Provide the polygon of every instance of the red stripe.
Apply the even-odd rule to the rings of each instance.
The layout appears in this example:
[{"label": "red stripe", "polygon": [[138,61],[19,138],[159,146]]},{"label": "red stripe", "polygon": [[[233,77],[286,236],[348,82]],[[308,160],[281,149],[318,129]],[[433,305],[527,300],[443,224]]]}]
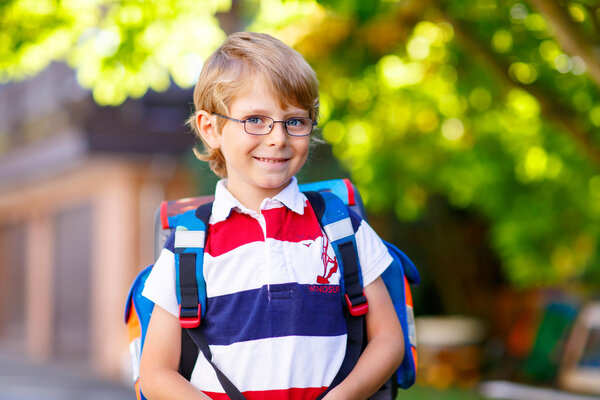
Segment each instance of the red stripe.
[{"label": "red stripe", "polygon": [[214,257],[221,255],[243,245],[254,242],[260,241],[264,241],[264,237],[259,222],[247,214],[242,214],[233,210],[228,219],[210,226],[205,251],[209,254]]},{"label": "red stripe", "polygon": [[170,229],[169,225],[167,211],[167,205],[168,205],[167,201],[163,201],[160,206],[160,218],[162,226],[162,229]]},{"label": "red stripe", "polygon": [[298,214],[285,207],[280,207],[263,211],[267,229],[267,237],[281,241],[292,242],[299,242],[305,240],[314,240],[322,236],[322,233],[317,219],[312,208],[307,202],[305,205],[303,215]]},{"label": "red stripe", "polygon": [[[282,390],[252,391],[243,392],[244,397],[248,400],[312,400],[326,390],[326,386],[322,388],[294,388]],[[229,397],[224,393],[208,392],[204,391],[205,394],[214,400],[229,400]]]},{"label": "red stripe", "polygon": [[344,177],[343,181],[345,184],[347,189],[348,195],[348,206],[356,205],[355,204],[355,195],[353,186],[349,179],[345,178]]}]

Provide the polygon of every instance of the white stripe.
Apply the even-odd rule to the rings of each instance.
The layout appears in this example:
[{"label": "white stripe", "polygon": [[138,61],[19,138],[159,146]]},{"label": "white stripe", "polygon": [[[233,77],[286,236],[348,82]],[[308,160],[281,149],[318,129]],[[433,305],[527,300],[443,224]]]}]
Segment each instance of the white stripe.
[{"label": "white stripe", "polygon": [[350,236],[354,234],[351,221],[349,217],[342,220],[324,226],[324,229],[330,241],[336,241],[343,238]]},{"label": "white stripe", "polygon": [[[257,242],[246,244],[218,257],[212,257],[205,252],[204,265],[204,274],[207,285],[207,296],[211,297],[258,288],[266,284],[282,283],[295,281],[301,284],[315,284],[317,276],[324,273],[321,258],[323,239],[319,238],[315,241],[285,242],[269,239],[265,242]],[[174,253],[164,248],[146,283],[143,295],[174,315],[178,316],[178,305],[175,293]],[[356,234],[356,239],[363,276],[363,283],[366,287],[377,278],[393,260],[383,244],[366,222],[363,220]],[[338,270],[330,279],[331,284],[337,284],[339,280]],[[329,245],[329,253],[333,258],[333,251]],[[306,260],[312,260],[309,264]]]},{"label": "white stripe", "polygon": [[205,231],[198,231],[178,230],[175,234],[175,240],[174,244],[175,248],[190,248],[188,247],[197,248],[204,248],[205,240]]},{"label": "white stripe", "polygon": [[[214,362],[240,391],[252,391],[273,390],[291,387],[295,388],[324,387],[329,386],[341,365],[345,354],[346,342],[346,335],[330,337],[319,337],[291,336],[257,340],[237,343],[227,346],[210,346]],[[198,389],[215,392],[224,392],[212,368],[201,353],[191,377],[191,381]]]},{"label": "white stripe", "polygon": [[[205,253],[204,264],[204,274],[207,285],[207,294],[208,298],[249,290],[256,289],[268,284],[276,284],[294,282],[301,284],[316,284],[318,275],[328,274],[331,264],[326,272],[321,259],[323,248],[323,237],[319,237],[314,241],[308,240],[300,242],[282,242],[270,238],[263,242],[248,243],[229,252],[215,257]],[[330,284],[334,285],[339,283],[339,269],[329,279]],[[329,245],[328,252],[331,258],[335,257],[333,250]],[[268,253],[268,257],[256,257]]]}]

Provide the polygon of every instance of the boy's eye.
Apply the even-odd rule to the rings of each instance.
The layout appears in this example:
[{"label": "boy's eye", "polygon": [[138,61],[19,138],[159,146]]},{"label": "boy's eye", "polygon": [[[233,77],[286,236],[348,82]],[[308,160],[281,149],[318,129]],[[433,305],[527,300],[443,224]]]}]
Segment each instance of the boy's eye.
[{"label": "boy's eye", "polygon": [[296,118],[291,118],[286,121],[286,125],[290,127],[297,127],[302,125],[303,123],[304,122],[300,119]]},{"label": "boy's eye", "polygon": [[299,117],[297,118],[291,118],[286,121],[285,120],[285,125],[289,128],[296,130],[296,129],[301,130],[308,129],[312,122],[310,118],[305,118]]},{"label": "boy's eye", "polygon": [[266,123],[265,118],[260,116],[250,116],[252,117],[248,117],[245,121],[250,124],[255,124],[262,125]]}]

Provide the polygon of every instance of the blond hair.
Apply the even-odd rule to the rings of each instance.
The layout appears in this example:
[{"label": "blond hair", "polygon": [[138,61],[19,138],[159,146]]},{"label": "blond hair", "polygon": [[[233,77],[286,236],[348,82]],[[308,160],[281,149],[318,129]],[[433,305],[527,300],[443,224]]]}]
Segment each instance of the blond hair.
[{"label": "blond hair", "polygon": [[[194,112],[187,121],[195,135],[200,138],[204,146],[203,153],[195,149],[195,154],[200,160],[208,162],[211,169],[217,176],[224,178],[227,174],[224,157],[220,150],[211,148],[203,139],[197,126],[196,115],[199,110],[227,115],[229,107],[236,94],[242,89],[249,79],[260,78],[269,85],[269,89],[279,97],[282,108],[292,105],[307,110],[310,118],[317,121],[319,108],[318,81],[313,70],[300,54],[279,40],[267,34],[247,32],[238,32],[228,36],[224,42],[205,62],[194,90]],[[216,124],[219,132],[226,121],[219,119]]]}]

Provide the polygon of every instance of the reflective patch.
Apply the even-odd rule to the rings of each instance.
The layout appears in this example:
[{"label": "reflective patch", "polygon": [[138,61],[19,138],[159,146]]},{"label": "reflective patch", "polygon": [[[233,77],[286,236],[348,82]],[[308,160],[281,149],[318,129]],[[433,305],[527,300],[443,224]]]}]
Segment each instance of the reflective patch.
[{"label": "reflective patch", "polygon": [[416,327],[413,307],[408,305],[407,304],[406,309],[406,310],[408,330],[409,339],[412,346],[416,348],[417,346],[417,342]]},{"label": "reflective patch", "polygon": [[205,242],[205,231],[200,231],[177,230],[175,234],[175,238],[174,245],[175,248],[204,248]]},{"label": "reflective patch", "polygon": [[331,242],[333,242],[353,235],[354,231],[352,225],[351,219],[349,217],[344,219],[324,226],[325,233]]},{"label": "reflective patch", "polygon": [[138,337],[130,342],[129,347],[132,368],[133,380],[134,383],[138,381],[139,377],[140,362],[141,354],[141,339],[142,338]]}]

